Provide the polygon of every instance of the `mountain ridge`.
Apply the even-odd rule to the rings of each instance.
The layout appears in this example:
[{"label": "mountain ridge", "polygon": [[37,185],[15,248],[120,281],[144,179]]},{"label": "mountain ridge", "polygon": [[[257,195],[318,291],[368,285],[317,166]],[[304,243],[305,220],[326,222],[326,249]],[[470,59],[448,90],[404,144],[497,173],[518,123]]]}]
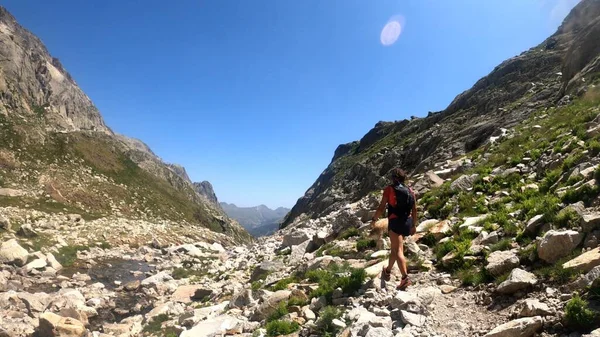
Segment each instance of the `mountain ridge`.
[{"label": "mountain ridge", "polygon": [[[224,240],[229,243],[248,240],[250,236],[234,221],[226,216],[216,201],[216,196],[208,196],[198,192],[182,166],[163,162],[143,141],[115,133],[106,124],[101,114],[92,101],[80,88],[58,59],[52,56],[39,38],[18,23],[12,14],[0,5],[0,168],[0,187],[8,187],[17,191],[10,196],[1,194],[0,206],[18,204],[19,199],[25,204],[34,204],[36,209],[54,213],[63,209],[94,217],[115,216],[156,221],[166,220],[209,228],[217,234],[228,232],[229,236],[205,237],[210,240]],[[170,226],[174,231],[178,226]]]},{"label": "mountain ridge", "polygon": [[339,145],[329,165],[296,203],[284,221],[282,226],[287,226],[303,215],[312,218],[325,215],[344,204],[355,202],[374,190],[382,189],[387,183],[386,175],[396,166],[401,166],[415,176],[437,168],[433,164],[459,157],[489,143],[490,138],[500,136],[504,129],[514,126],[538,109],[552,106],[562,98],[566,104],[574,96],[583,94],[579,89],[586,84],[581,79],[600,71],[600,63],[594,38],[599,28],[600,1],[592,0],[580,2],[570,13],[556,32],[540,44],[503,62],[465,91],[457,95],[443,111],[428,113],[427,117],[391,122],[379,122],[358,141]]},{"label": "mountain ridge", "polygon": [[250,207],[239,207],[232,203],[221,202],[220,205],[223,210],[231,217],[238,221],[250,234],[257,237],[271,234],[278,229],[280,223],[289,211],[289,209],[283,207],[279,207],[273,210],[265,205],[262,205]]}]

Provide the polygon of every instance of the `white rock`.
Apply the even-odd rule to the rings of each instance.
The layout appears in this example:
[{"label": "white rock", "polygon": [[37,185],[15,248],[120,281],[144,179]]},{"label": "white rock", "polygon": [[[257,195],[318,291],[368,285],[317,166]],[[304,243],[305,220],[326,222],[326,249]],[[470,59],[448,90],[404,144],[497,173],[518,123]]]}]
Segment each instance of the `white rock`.
[{"label": "white rock", "polygon": [[510,274],[507,279],[498,286],[497,291],[503,294],[511,294],[521,290],[523,290],[537,283],[537,279],[534,274],[528,272],[519,268],[515,268]]},{"label": "white rock", "polygon": [[21,247],[15,239],[10,240],[5,242],[0,245],[0,263],[4,263],[15,264],[18,266],[23,266],[27,262],[27,258],[29,254],[25,249]]},{"label": "white rock", "polygon": [[499,276],[509,271],[514,268],[519,266],[519,258],[514,252],[510,251],[495,251],[490,254],[487,259],[487,264],[485,268],[491,274],[495,276]]},{"label": "white rock", "polygon": [[571,230],[558,231],[550,229],[538,243],[538,254],[539,258],[549,263],[553,263],[562,258],[569,255],[581,242],[584,236],[583,233]]},{"label": "white rock", "polygon": [[520,306],[519,317],[523,317],[544,316],[553,315],[554,313],[547,304],[543,303],[536,299],[526,299]]},{"label": "white rock", "polygon": [[497,327],[485,335],[484,337],[529,337],[534,336],[535,332],[541,329],[543,321],[541,317],[537,316],[535,317],[530,317],[517,319],[501,325]]},{"label": "white rock", "polygon": [[401,316],[403,323],[408,324],[419,327],[424,325],[426,320],[426,317],[422,315],[412,313],[407,311],[401,310]]}]

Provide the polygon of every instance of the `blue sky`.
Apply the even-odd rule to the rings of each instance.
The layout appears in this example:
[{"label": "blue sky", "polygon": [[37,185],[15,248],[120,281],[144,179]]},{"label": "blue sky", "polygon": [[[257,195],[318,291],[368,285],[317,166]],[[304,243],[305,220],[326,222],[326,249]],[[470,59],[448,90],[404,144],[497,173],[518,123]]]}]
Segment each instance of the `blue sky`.
[{"label": "blue sky", "polygon": [[[163,160],[184,165],[193,181],[211,181],[220,200],[242,205],[292,206],[328,165],[335,149],[340,144],[359,139],[380,120],[399,120],[444,109],[456,95],[468,88],[502,61],[534,46],[553,33],[577,0],[375,0],[268,0],[94,1],[67,0],[53,1],[4,0],[1,4],[15,15],[18,21],[42,39],[52,54],[58,58],[99,108],[108,124],[117,132],[144,140]],[[404,26],[398,39],[392,46],[382,46],[379,34],[390,19],[399,17]]]}]

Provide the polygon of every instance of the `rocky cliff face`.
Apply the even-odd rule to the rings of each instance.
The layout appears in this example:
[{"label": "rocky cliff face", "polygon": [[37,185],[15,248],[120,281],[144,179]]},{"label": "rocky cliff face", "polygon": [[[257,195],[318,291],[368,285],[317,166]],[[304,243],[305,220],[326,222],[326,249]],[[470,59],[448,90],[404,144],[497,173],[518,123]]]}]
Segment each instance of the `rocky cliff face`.
[{"label": "rocky cliff face", "polygon": [[600,0],[587,0],[582,2],[570,13],[556,33],[537,46],[500,64],[487,76],[478,81],[472,88],[458,95],[444,111],[430,113],[427,117],[395,122],[380,122],[359,141],[339,146],[330,164],[294,207],[285,221],[285,226],[302,214],[313,217],[327,214],[343,205],[357,200],[375,190],[383,188],[387,183],[386,175],[392,168],[400,166],[414,175],[439,168],[434,164],[463,155],[488,144],[491,138],[501,135],[504,129],[512,127],[538,110],[553,106],[562,99],[564,103],[584,92],[583,88],[596,78],[600,68],[599,32]]},{"label": "rocky cliff face", "polygon": [[99,112],[91,101],[77,85],[71,76],[64,68],[58,59],[51,56],[38,38],[17,23],[16,19],[4,8],[0,8],[0,95],[2,108],[1,113],[12,115],[33,114],[41,114],[45,115],[53,129],[70,131],[79,130],[93,130],[106,133],[112,133],[105,124]]},{"label": "rocky cliff face", "polygon": [[201,196],[202,196],[207,199],[210,203],[218,207],[220,207],[217,197],[211,184],[207,181],[202,181],[204,182],[197,182],[193,184],[194,186],[195,191]]},{"label": "rocky cliff face", "polygon": [[[190,228],[201,226],[226,235],[206,238],[211,241],[224,239],[230,243],[249,240],[250,236],[239,224],[227,217],[220,208],[213,193],[214,201],[197,192],[182,166],[165,163],[142,141],[113,133],[105,124],[99,111],[57,59],[52,57],[39,39],[20,25],[6,9],[0,7],[0,168],[0,206],[14,206],[42,211],[51,219],[54,214],[67,211],[91,218],[114,216],[131,220],[138,219],[153,222],[170,221],[169,229],[177,229],[177,223]],[[0,208],[0,214],[15,212]],[[117,241],[120,235],[113,235]]]}]

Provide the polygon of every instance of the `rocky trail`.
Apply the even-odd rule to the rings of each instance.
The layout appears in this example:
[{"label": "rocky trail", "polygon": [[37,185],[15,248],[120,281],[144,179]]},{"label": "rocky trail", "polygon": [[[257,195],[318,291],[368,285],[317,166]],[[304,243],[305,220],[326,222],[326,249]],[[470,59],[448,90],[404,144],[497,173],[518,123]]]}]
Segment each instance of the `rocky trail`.
[{"label": "rocky trail", "polygon": [[[0,304],[2,336],[274,336],[282,335],[319,336],[331,335],[354,336],[530,336],[543,329],[541,336],[580,336],[561,329],[558,313],[571,296],[570,292],[543,286],[509,296],[497,296],[492,286],[463,287],[458,279],[423,262],[433,258],[431,249],[410,239],[407,243],[413,284],[406,292],[394,289],[399,278],[397,269],[390,282],[383,281],[378,274],[387,260],[387,250],[377,251],[373,245],[351,257],[339,257],[332,246],[355,247],[368,237],[368,228],[356,215],[365,212],[369,199],[322,218],[304,222],[247,246],[228,247],[200,242],[192,244],[168,245],[155,241],[135,249],[128,245],[96,247],[76,250],[76,258],[69,267],[61,267],[52,254],[64,254],[64,247],[43,248],[44,253],[27,251],[14,239],[4,241],[0,250],[2,261]],[[314,293],[336,279],[358,271],[364,271],[357,287],[349,293],[344,285],[321,293]],[[335,279],[314,280],[314,274],[331,273]],[[274,328],[273,322],[290,322],[298,324]],[[9,232],[4,235],[20,239],[18,234]],[[500,333],[493,332],[499,325]]]}]

